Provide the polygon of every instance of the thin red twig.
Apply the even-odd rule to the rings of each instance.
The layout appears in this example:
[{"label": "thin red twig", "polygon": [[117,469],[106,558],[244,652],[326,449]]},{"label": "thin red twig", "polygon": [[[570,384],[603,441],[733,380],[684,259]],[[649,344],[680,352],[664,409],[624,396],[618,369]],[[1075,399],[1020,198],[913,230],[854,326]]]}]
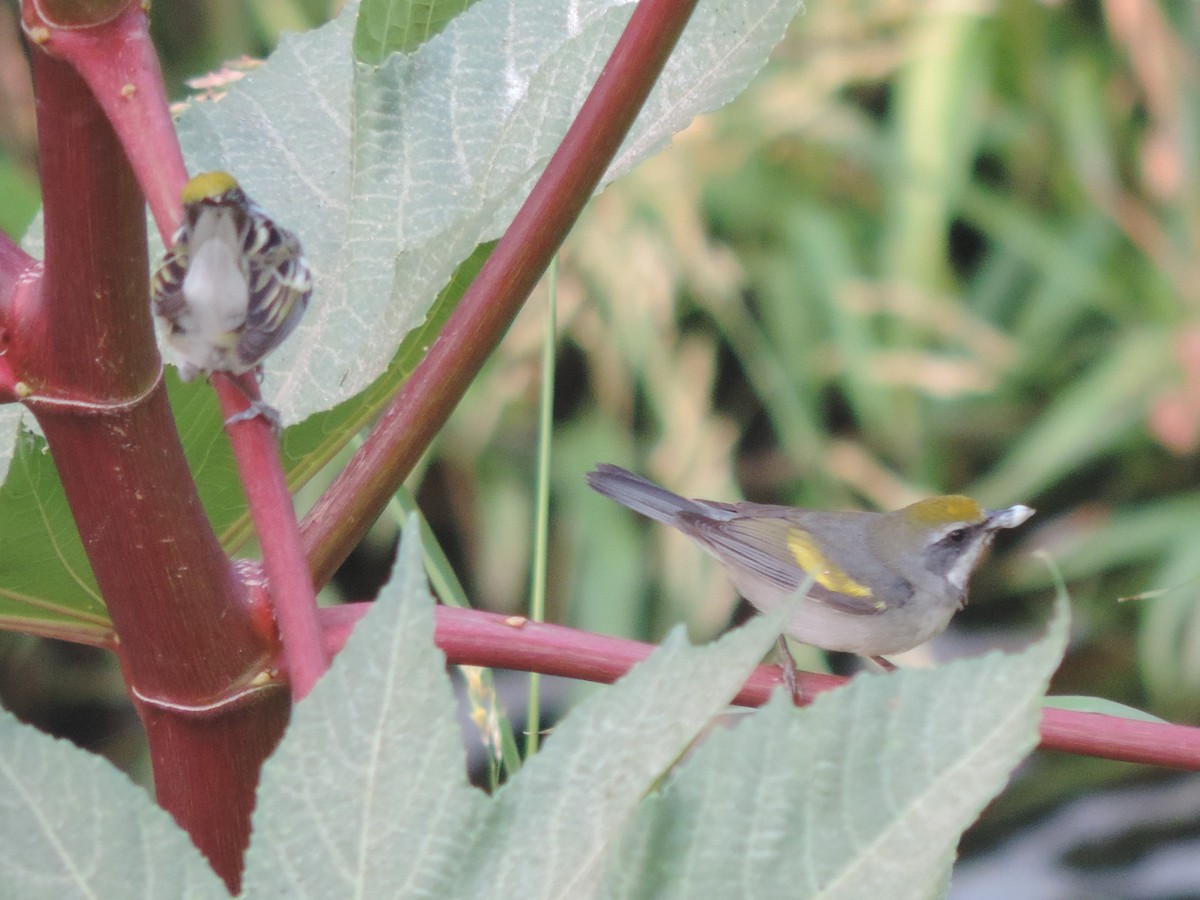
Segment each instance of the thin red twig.
[{"label": "thin red twig", "polygon": [[[303,550],[291,495],[281,466],[278,442],[271,423],[263,415],[233,423],[227,430],[262,551],[268,587],[281,637],[284,659],[294,699],[299,700],[306,696],[328,666],[317,616],[316,597]],[[236,378],[218,372],[211,379],[226,419],[245,410],[250,402],[261,400],[255,377],[251,372]]]},{"label": "thin red twig", "polygon": [[[652,645],[531,621],[523,617],[438,606],[435,640],[451,664],[466,664],[536,672],[601,683],[613,683],[654,650]],[[1200,728],[1099,714],[1047,708],[1043,711],[1040,748],[1150,765],[1200,772]],[[369,604],[353,604],[321,610],[327,649],[332,655],[340,649],[356,621],[369,609]],[[777,665],[758,666],[733,702],[745,706],[761,706],[782,682]],[[805,698],[842,685],[849,679],[815,673],[798,672],[799,685]]]}]

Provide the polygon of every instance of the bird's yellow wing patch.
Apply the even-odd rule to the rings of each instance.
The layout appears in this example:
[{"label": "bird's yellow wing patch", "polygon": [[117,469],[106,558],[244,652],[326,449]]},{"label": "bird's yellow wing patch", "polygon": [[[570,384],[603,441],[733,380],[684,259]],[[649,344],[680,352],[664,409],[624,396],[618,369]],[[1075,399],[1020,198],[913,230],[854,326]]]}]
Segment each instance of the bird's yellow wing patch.
[{"label": "bird's yellow wing patch", "polygon": [[819,584],[830,591],[862,598],[869,598],[874,595],[870,588],[856,581],[838,567],[821,552],[812,536],[804,530],[793,527],[787,531],[787,546],[797,564]]}]

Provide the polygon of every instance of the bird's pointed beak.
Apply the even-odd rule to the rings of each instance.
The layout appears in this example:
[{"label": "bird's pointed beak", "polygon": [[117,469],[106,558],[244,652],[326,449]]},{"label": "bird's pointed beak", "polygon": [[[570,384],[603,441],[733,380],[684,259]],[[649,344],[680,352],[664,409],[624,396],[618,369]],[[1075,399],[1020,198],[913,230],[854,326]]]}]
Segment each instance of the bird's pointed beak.
[{"label": "bird's pointed beak", "polygon": [[990,531],[1017,527],[1030,518],[1035,512],[1033,508],[1019,504],[1006,508],[986,511],[986,527]]}]

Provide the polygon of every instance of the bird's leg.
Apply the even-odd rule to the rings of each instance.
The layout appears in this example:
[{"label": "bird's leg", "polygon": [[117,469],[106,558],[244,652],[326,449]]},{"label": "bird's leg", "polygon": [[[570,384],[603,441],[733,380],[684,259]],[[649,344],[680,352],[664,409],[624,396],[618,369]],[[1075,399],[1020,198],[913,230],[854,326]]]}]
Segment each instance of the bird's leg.
[{"label": "bird's leg", "polygon": [[[282,421],[279,412],[260,398],[253,395],[258,393],[257,389],[248,390],[240,381],[239,376],[231,379],[240,388],[248,403],[247,407],[241,411],[230,416],[223,422],[226,427],[244,421],[248,421],[261,416],[270,423],[276,436],[280,435],[282,431]],[[255,367],[254,374],[257,383],[261,383],[263,376],[263,369],[261,365]]]},{"label": "bird's leg", "polygon": [[896,671],[898,667],[893,664],[889,661],[881,656],[872,656],[868,658],[886,672],[892,672]]},{"label": "bird's leg", "polygon": [[260,416],[268,421],[277,436],[282,432],[282,421],[279,412],[273,407],[261,400],[250,400],[247,408],[225,419],[224,423],[226,427],[242,421],[248,421]]}]

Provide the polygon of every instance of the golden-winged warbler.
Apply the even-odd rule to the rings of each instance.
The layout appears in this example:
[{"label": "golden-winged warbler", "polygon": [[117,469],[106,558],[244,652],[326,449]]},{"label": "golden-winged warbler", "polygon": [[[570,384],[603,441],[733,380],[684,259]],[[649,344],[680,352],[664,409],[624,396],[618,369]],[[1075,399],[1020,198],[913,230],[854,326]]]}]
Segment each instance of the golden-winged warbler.
[{"label": "golden-winged warbler", "polygon": [[760,611],[768,611],[786,599],[811,575],[813,584],[785,627],[786,633],[802,643],[877,659],[910,650],[943,631],[956,611],[965,606],[969,577],[997,531],[1018,526],[1035,512],[1024,504],[988,511],[966,496],[957,495],[926,498],[894,512],[822,511],[745,502],[729,503],[684,498],[617,466],[601,464],[586,477],[592,489],[641,514],[676,528],[716,558],[743,597]]}]

